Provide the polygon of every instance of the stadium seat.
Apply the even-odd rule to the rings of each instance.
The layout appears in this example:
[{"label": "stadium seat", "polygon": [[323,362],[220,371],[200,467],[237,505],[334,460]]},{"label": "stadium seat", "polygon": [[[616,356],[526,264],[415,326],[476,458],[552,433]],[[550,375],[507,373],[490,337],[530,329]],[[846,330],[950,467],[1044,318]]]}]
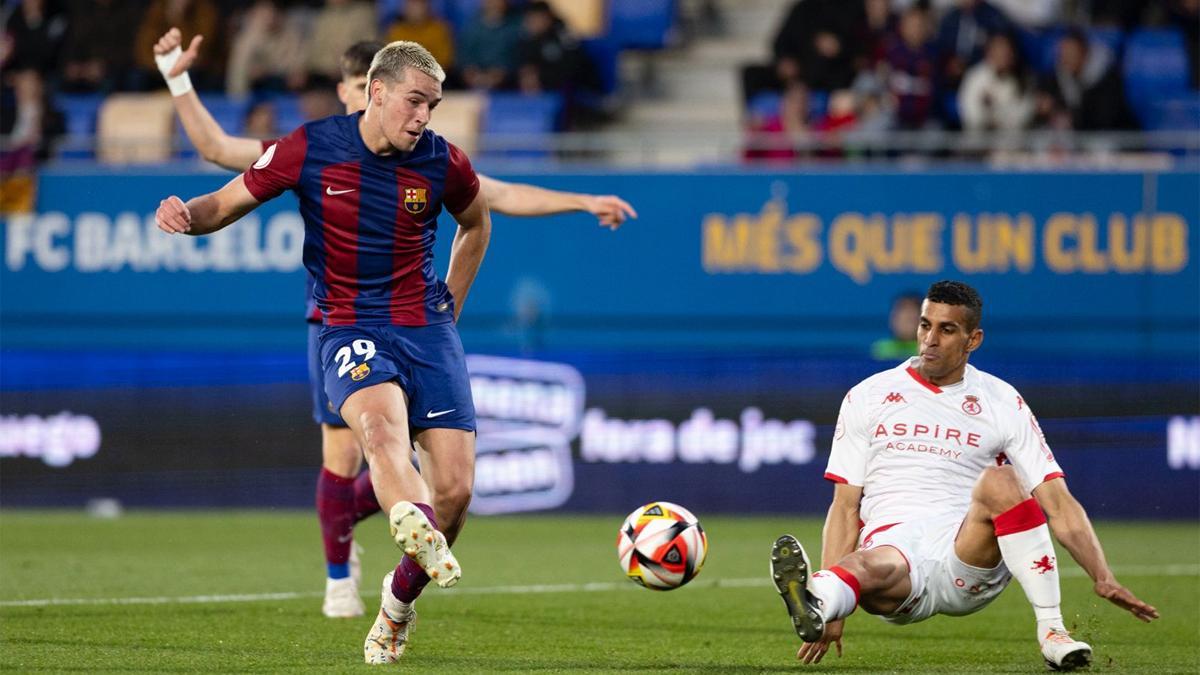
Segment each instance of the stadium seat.
[{"label": "stadium seat", "polygon": [[[1028,65],[1039,74],[1047,74],[1053,72],[1057,56],[1057,47],[1059,41],[1066,31],[1060,27],[1052,27],[1039,31],[1021,31],[1018,37],[1018,45]],[[1093,48],[1104,48],[1109,50],[1115,58],[1120,58],[1123,50],[1125,35],[1123,31],[1117,28],[1092,28],[1087,31],[1089,43]]]},{"label": "stadium seat", "polygon": [[99,110],[96,135],[97,147],[97,157],[101,162],[118,164],[163,162],[171,158],[175,114],[170,94],[165,91],[159,93],[143,94],[113,94],[105,99]]},{"label": "stadium seat", "polygon": [[59,94],[54,99],[55,106],[65,115],[66,137],[58,153],[59,157],[66,159],[89,159],[94,157],[94,139],[99,109],[105,98],[104,94],[79,94],[63,95]]},{"label": "stadium seat", "polygon": [[486,100],[485,95],[470,91],[449,91],[444,93],[444,97],[437,109],[436,116],[431,128],[452,142],[469,155],[473,155],[478,142]]},{"label": "stadium seat", "polygon": [[1157,97],[1146,104],[1134,106],[1140,121],[1146,130],[1200,130],[1200,92],[1191,91],[1177,94]]},{"label": "stadium seat", "polygon": [[281,135],[289,133],[308,121],[303,112],[298,95],[279,95],[269,99],[275,108],[276,126]]},{"label": "stadium seat", "polygon": [[665,48],[671,39],[675,27],[676,11],[675,0],[611,0],[609,33],[622,48],[650,50],[657,50]]},{"label": "stadium seat", "polygon": [[[486,112],[483,119],[483,129],[485,133],[522,137],[514,140],[527,139],[532,146],[547,138],[558,128],[563,109],[563,99],[561,95],[553,93],[529,95],[502,93],[494,93],[489,96]],[[507,157],[523,157],[544,156],[548,154],[548,149],[523,149],[502,150],[496,153]]]},{"label": "stadium seat", "polygon": [[754,96],[747,104],[747,113],[751,118],[766,119],[778,116],[781,108],[782,95],[777,92],[762,92]]},{"label": "stadium seat", "polygon": [[599,95],[606,96],[615,93],[618,88],[619,80],[618,65],[619,49],[616,43],[608,37],[584,40],[580,42],[581,48],[595,70],[598,78],[600,88]]},{"label": "stadium seat", "polygon": [[1127,42],[1123,67],[1124,81],[1131,98],[1147,95],[1153,96],[1186,92],[1188,88],[1188,65],[1183,36],[1178,30],[1141,30],[1131,33]]},{"label": "stadium seat", "polygon": [[606,28],[606,8],[604,0],[549,0],[550,5],[575,36],[582,39],[597,37],[603,34]]},{"label": "stadium seat", "polygon": [[[390,24],[402,14],[404,7],[404,0],[376,0],[375,4],[382,37],[386,37],[386,31]],[[452,19],[454,10],[452,0],[431,0],[430,4],[434,13],[443,18]]]}]

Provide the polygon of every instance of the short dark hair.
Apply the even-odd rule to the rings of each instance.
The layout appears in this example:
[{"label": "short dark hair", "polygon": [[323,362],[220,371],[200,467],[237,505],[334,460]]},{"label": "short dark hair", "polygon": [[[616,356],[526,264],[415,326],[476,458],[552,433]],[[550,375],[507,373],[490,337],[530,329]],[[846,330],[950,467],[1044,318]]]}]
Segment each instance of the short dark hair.
[{"label": "short dark hair", "polygon": [[385,45],[377,41],[360,41],[350,46],[343,54],[340,61],[341,74],[343,78],[359,77],[367,74],[375,54]]},{"label": "short dark hair", "polygon": [[962,306],[967,309],[967,329],[972,330],[978,328],[982,319],[983,301],[978,291],[969,285],[959,281],[943,280],[931,285],[925,297],[928,301],[951,305]]}]

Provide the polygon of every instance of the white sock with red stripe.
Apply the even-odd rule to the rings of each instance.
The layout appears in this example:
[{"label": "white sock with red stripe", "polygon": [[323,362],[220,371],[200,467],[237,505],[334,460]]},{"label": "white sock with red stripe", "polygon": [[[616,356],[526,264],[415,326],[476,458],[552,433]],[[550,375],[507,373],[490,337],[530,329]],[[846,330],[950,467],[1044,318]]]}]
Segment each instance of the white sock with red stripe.
[{"label": "white sock with red stripe", "polygon": [[1050,629],[1063,628],[1059,579],[1055,551],[1045,517],[1036,501],[1031,498],[993,518],[999,548],[1006,566],[1020,584],[1028,600],[1033,607],[1038,624],[1038,636],[1040,641]]},{"label": "white sock with red stripe", "polygon": [[844,618],[853,612],[858,603],[860,585],[856,577],[841,567],[835,566],[827,570],[820,570],[812,574],[808,584],[808,591],[820,601],[820,611],[826,622]]}]

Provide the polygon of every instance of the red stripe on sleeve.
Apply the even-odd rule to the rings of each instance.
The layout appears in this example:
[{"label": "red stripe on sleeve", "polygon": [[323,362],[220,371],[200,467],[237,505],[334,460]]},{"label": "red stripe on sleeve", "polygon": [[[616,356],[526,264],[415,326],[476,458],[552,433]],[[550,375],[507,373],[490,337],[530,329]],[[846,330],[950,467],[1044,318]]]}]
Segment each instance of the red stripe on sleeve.
[{"label": "red stripe on sleeve", "polygon": [[1017,533],[1033,529],[1047,522],[1044,514],[1035,499],[1030,498],[996,516],[993,520],[996,535],[1001,536]]},{"label": "red stripe on sleeve", "polygon": [[848,480],[842,477],[827,471],[824,475],[825,479],[835,483],[848,484]]},{"label": "red stripe on sleeve", "polygon": [[479,179],[473,168],[469,159],[463,151],[449,143],[449,164],[445,180],[443,199],[443,204],[452,215],[460,213],[468,207],[478,194],[480,187]]},{"label": "red stripe on sleeve", "polygon": [[348,325],[356,322],[354,302],[358,293],[358,268],[357,261],[359,200],[361,192],[358,188],[360,168],[356,163],[331,164],[321,171],[321,185],[340,191],[354,189],[340,194],[330,195],[327,191],[321,193],[322,239],[324,250],[324,281],[326,288],[326,299],[330,306],[325,320],[331,325]]},{"label": "red stripe on sleeve", "polygon": [[1059,472],[1055,472],[1048,474],[1043,478],[1043,482],[1047,482],[1054,479],[1059,478],[1065,478],[1065,474],[1060,471]]}]

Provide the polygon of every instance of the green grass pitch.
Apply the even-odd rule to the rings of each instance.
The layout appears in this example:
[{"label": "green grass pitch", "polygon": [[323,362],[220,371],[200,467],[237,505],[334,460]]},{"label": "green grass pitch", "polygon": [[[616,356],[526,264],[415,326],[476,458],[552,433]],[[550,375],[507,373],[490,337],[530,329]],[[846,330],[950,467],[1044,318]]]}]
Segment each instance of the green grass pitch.
[{"label": "green grass pitch", "polygon": [[[984,612],[965,618],[938,617],[915,626],[895,627],[858,612],[848,620],[844,655],[807,668],[793,659],[799,643],[766,576],[768,550],[776,534],[791,532],[816,549],[821,523],[808,517],[702,517],[711,539],[705,570],[690,585],[672,592],[650,592],[625,581],[616,562],[615,537],[622,515],[605,516],[478,517],[471,520],[456,550],[464,569],[463,581],[453,590],[430,588],[418,603],[419,619],[402,666],[424,672],[686,672],[738,673],[813,670],[837,672],[1043,672],[1030,609],[1015,583]],[[94,520],[78,512],[0,511],[0,669],[22,672],[79,670],[121,672],[363,672],[361,645],[378,604],[379,581],[398,556],[379,517],[360,525],[368,617],[335,621],[320,616],[323,564],[315,515],[301,512],[136,512],[114,520]],[[1092,672],[1200,673],[1200,527],[1195,523],[1101,523],[1096,526],[1119,579],[1163,612],[1160,621],[1147,626],[1094,597],[1082,572],[1062,554],[1064,608],[1068,626],[1096,649]],[[46,604],[47,599],[71,600],[73,604]]]}]

